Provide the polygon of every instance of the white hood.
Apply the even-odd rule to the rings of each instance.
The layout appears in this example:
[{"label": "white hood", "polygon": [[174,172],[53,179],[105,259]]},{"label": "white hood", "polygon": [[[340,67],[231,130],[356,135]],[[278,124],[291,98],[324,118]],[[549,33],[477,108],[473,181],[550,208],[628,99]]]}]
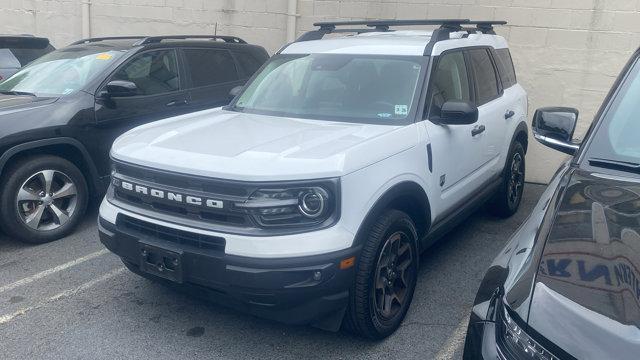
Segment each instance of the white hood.
[{"label": "white hood", "polygon": [[418,137],[415,126],[401,126],[377,125],[288,118],[231,112],[219,109],[214,109],[167,119],[138,127],[126,133],[116,140],[112,149],[112,156],[116,159],[145,166],[171,171],[218,178],[253,181],[309,179],[341,176],[362,168],[414,146]]}]

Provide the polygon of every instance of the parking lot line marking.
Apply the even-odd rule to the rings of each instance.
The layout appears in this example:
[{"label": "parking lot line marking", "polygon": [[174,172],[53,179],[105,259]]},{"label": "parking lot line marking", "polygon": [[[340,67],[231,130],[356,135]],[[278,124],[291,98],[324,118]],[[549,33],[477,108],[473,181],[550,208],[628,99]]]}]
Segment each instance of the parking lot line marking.
[{"label": "parking lot line marking", "polygon": [[4,286],[0,286],[0,293],[2,293],[13,289],[33,282],[37,280],[41,279],[50,275],[64,270],[80,264],[87,261],[109,253],[107,249],[101,250],[76,259],[47,270],[41,272],[26,278],[22,279],[10,284]]},{"label": "parking lot line marking", "polygon": [[59,293],[34,305],[20,309],[12,313],[0,316],[0,325],[5,324],[20,316],[24,315],[28,312],[35,310],[53,302],[57,301],[61,299],[70,297],[78,293],[88,289],[100,283],[116,276],[124,272],[126,268],[122,267],[119,267],[97,278],[87,282],[75,288],[66,290]]},{"label": "parking lot line marking", "polygon": [[454,331],[450,336],[443,347],[439,350],[435,357],[436,360],[448,360],[452,359],[455,353],[460,347],[464,342],[466,336],[466,332],[468,323],[468,319],[466,316],[457,326]]}]

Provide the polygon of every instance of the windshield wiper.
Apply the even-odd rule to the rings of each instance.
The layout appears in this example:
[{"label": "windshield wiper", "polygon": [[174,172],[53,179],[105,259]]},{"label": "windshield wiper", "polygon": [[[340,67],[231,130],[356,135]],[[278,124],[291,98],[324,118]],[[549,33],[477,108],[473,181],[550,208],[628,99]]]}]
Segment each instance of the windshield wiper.
[{"label": "windshield wiper", "polygon": [[23,95],[36,97],[37,95],[33,93],[21,91],[0,91],[0,94],[13,95]]},{"label": "windshield wiper", "polygon": [[640,164],[636,163],[616,160],[607,159],[599,158],[589,158],[589,164],[593,166],[616,170],[629,172],[640,173]]}]

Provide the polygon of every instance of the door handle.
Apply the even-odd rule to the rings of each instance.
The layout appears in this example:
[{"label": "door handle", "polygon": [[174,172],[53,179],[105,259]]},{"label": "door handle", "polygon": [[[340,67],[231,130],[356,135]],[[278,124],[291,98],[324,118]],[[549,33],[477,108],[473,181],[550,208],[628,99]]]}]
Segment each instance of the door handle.
[{"label": "door handle", "polygon": [[486,130],[486,127],[483,125],[478,125],[473,128],[471,132],[472,136],[474,137],[482,133]]},{"label": "door handle", "polygon": [[509,119],[515,115],[515,112],[511,110],[508,110],[505,114],[505,116],[504,114],[505,119]]},{"label": "door handle", "polygon": [[186,100],[174,100],[169,102],[164,106],[170,107],[186,105],[188,104],[188,101]]}]

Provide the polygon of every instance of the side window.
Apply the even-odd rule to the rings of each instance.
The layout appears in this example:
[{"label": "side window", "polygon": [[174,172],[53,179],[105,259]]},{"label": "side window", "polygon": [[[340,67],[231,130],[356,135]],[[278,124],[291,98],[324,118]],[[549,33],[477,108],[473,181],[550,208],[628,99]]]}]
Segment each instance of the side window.
[{"label": "side window", "polygon": [[262,62],[258,60],[250,54],[245,52],[234,52],[236,58],[239,66],[243,72],[246,77],[250,77],[262,66]]},{"label": "side window", "polygon": [[135,83],[138,89],[138,95],[153,95],[171,92],[179,90],[180,85],[176,54],[174,50],[164,50],[148,52],[136,56],[116,72],[112,80],[123,80]]},{"label": "side window", "polygon": [[509,49],[499,49],[495,51],[497,55],[496,59],[496,63],[499,70],[500,74],[502,80],[503,88],[508,88],[516,84],[517,82],[515,71]]},{"label": "side window", "polygon": [[443,54],[438,61],[436,72],[433,75],[431,93],[432,94],[430,106],[430,116],[439,116],[442,105],[446,102],[451,100],[470,101],[471,99],[470,84],[464,55],[462,51]]},{"label": "side window", "polygon": [[497,78],[493,64],[488,52],[486,49],[476,49],[468,51],[474,74],[474,78],[477,92],[476,104],[480,106],[497,98],[499,93]]},{"label": "side window", "polygon": [[23,66],[25,66],[31,62],[44,55],[54,50],[54,48],[50,45],[46,46],[48,47],[42,49],[32,48],[12,48],[11,51],[21,64]]},{"label": "side window", "polygon": [[185,49],[184,52],[187,65],[188,66],[193,87],[199,87],[220,84],[235,81],[239,79],[235,63],[230,52],[226,50],[206,49]]},{"label": "side window", "polygon": [[19,61],[9,49],[0,49],[0,68],[20,68],[21,66],[20,62]]}]

